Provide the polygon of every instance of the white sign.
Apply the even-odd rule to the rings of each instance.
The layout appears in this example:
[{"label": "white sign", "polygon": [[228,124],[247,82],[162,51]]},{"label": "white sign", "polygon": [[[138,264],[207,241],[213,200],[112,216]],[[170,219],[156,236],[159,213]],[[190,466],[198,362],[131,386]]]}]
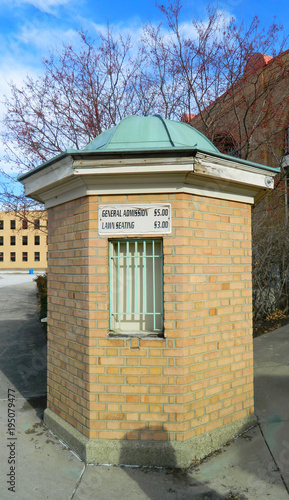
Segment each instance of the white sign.
[{"label": "white sign", "polygon": [[166,234],[171,233],[171,204],[147,204],[137,205],[131,204],[127,205],[122,204],[118,205],[99,205],[98,231],[100,235],[113,234],[123,235],[132,234]]}]

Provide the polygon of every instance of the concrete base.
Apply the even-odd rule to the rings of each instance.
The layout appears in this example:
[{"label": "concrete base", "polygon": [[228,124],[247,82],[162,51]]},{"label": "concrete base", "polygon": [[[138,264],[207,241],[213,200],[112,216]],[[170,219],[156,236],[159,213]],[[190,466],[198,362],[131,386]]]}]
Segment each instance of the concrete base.
[{"label": "concrete base", "polygon": [[46,409],[44,415],[44,421],[47,426],[72,449],[87,463],[100,464],[150,466],[182,468],[188,467],[196,460],[201,459],[218,449],[226,443],[255,425],[257,421],[257,417],[253,415],[237,421],[205,434],[186,441],[149,441],[121,440],[94,440],[86,438],[78,431],[49,409]]}]

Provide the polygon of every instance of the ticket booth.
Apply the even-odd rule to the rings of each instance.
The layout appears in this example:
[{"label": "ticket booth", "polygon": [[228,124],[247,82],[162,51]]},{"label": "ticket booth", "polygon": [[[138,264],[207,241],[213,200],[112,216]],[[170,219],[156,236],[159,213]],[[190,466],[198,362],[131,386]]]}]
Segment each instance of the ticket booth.
[{"label": "ticket booth", "polygon": [[205,456],[254,424],[251,253],[251,207],[273,186],[276,170],[222,154],[199,132],[187,124],[163,119],[159,116],[147,117],[130,116],[97,137],[82,150],[69,150],[20,177],[27,196],[44,203],[48,213],[48,399],[44,422],[88,463],[99,463],[185,467]]}]

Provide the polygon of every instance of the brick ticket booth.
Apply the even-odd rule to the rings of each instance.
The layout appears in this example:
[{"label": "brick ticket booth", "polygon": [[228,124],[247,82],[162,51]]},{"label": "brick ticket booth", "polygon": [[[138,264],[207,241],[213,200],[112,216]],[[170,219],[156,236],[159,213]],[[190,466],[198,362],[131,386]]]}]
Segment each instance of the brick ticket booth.
[{"label": "brick ticket booth", "polygon": [[275,170],[221,154],[204,136],[187,124],[164,120],[160,116],[146,117],[130,116],[96,138],[81,151],[69,150],[19,178],[28,196],[45,203],[48,214],[48,406],[45,412],[45,423],[87,462],[185,467],[203,457],[255,423],[253,393],[252,295],[251,274],[251,206],[269,189],[273,189]]}]

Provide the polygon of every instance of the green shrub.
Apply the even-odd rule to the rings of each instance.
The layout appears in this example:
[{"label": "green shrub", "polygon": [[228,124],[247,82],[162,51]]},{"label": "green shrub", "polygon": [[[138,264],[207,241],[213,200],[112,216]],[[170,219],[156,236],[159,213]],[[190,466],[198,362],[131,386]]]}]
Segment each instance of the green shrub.
[{"label": "green shrub", "polygon": [[34,281],[36,282],[40,307],[40,319],[47,317],[47,273],[43,274],[45,275],[40,275],[35,278]]}]

